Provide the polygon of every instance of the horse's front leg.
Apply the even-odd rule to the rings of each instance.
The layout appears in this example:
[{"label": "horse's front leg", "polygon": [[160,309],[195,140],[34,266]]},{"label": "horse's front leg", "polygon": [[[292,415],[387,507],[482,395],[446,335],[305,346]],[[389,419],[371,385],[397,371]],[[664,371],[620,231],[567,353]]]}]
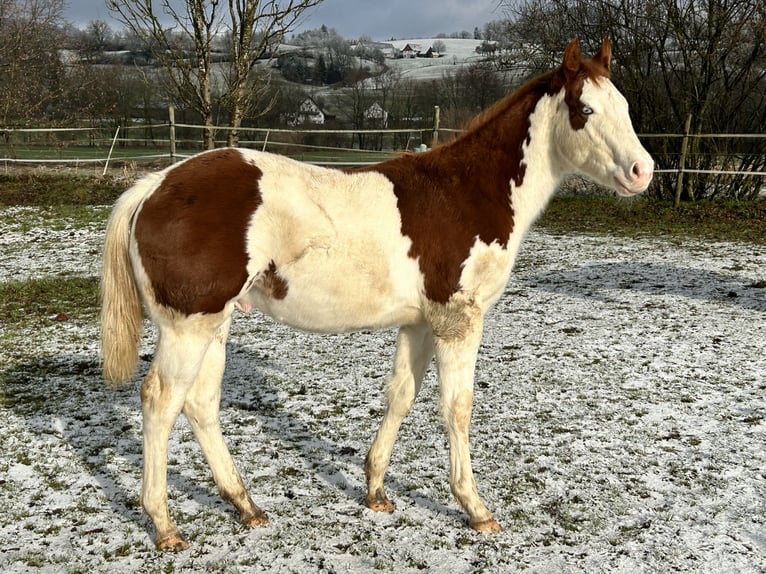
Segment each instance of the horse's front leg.
[{"label": "horse's front leg", "polygon": [[475,530],[487,533],[501,531],[500,527],[479,496],[472,470],[469,442],[469,433],[473,399],[473,381],[477,354],[482,334],[483,318],[478,312],[459,333],[450,332],[435,338],[435,352],[441,392],[441,408],[449,438],[450,454],[450,487],[456,499],[469,515],[469,525]]},{"label": "horse's front leg", "polygon": [[387,387],[387,405],[385,415],[367,456],[365,466],[368,490],[366,505],[374,511],[390,512],[394,511],[394,505],[386,496],[383,483],[385,473],[389,464],[396,436],[402,422],[410,410],[421,387],[423,378],[433,355],[433,339],[429,324],[403,326],[399,332],[393,370]]}]

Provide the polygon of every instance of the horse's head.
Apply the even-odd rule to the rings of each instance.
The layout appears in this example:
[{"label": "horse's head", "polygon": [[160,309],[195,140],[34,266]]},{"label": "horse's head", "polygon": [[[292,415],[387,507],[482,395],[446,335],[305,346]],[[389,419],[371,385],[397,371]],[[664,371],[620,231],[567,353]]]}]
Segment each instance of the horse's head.
[{"label": "horse's head", "polygon": [[641,144],[633,129],[626,100],[609,79],[611,48],[609,40],[605,38],[598,53],[592,59],[583,59],[577,38],[567,46],[558,75],[563,83],[563,98],[556,112],[557,116],[554,129],[554,146],[560,159],[565,165],[566,170],[582,174],[605,186],[616,190],[620,195],[629,196],[645,191],[653,177],[654,161]]}]

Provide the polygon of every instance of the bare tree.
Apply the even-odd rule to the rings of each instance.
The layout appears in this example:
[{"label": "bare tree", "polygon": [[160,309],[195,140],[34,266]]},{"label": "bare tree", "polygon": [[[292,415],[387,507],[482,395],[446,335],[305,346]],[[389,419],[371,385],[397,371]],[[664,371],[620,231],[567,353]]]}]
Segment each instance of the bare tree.
[{"label": "bare tree", "polygon": [[56,106],[61,94],[61,83],[65,72],[63,63],[55,47],[62,44],[61,31],[63,19],[64,0],[0,0],[0,125],[7,126],[28,121]]},{"label": "bare tree", "polygon": [[[319,4],[323,0],[228,0],[226,4],[219,0],[186,0],[181,10],[170,0],[107,0],[108,6],[128,28],[132,34],[142,39],[151,48],[154,58],[165,68],[165,78],[172,96],[198,113],[202,117],[204,146],[208,149],[214,147],[214,104],[219,102],[229,113],[230,130],[227,140],[230,145],[236,145],[243,116],[255,108],[260,97],[267,93],[268,73],[254,74],[255,64],[260,58],[271,55],[273,47],[296,25],[305,10]],[[216,41],[225,35],[230,38],[229,65],[223,72],[220,86],[213,71],[213,52]]]},{"label": "bare tree", "polygon": [[[766,4],[759,0],[505,0],[501,3],[512,17],[511,43],[516,49],[515,59],[528,65],[531,72],[550,67],[559,50],[573,37],[578,36],[586,49],[596,50],[604,36],[609,36],[614,44],[613,76],[630,102],[634,123],[640,131],[662,133],[683,131],[688,118],[691,134],[738,132],[761,132],[766,119]],[[739,142],[692,137],[689,141],[689,156],[694,163],[686,166],[705,170],[723,167],[763,170],[766,165],[766,141]],[[738,197],[757,195],[761,185],[757,178],[730,180],[699,173],[684,180],[683,197],[690,199],[709,197],[723,192]],[[663,167],[678,166],[678,141],[654,139],[647,142]],[[658,177],[665,185],[665,193],[674,196],[676,182]]]},{"label": "bare tree", "polygon": [[164,78],[167,88],[173,99],[184,104],[199,114],[203,124],[203,146],[208,149],[215,147],[214,134],[211,56],[213,38],[218,30],[218,14],[219,0],[186,0],[183,12],[176,9],[177,3],[165,0],[156,3],[151,0],[107,0],[108,7],[116,14],[132,35],[139,39],[150,48],[155,59],[165,70]]},{"label": "bare tree", "polygon": [[[225,101],[229,114],[229,124],[230,128],[227,139],[228,145],[237,145],[239,136],[239,130],[243,118],[248,112],[252,113],[259,102],[269,93],[270,67],[266,66],[259,70],[255,67],[259,59],[271,59],[278,44],[281,43],[286,33],[293,29],[305,11],[319,4],[323,0],[291,0],[287,1],[271,0],[229,0],[229,31],[231,40],[230,65],[225,78],[226,84],[226,94]],[[260,114],[268,109],[273,102],[273,98],[261,107]]]},{"label": "bare tree", "polygon": [[80,54],[88,60],[92,60],[102,54],[112,40],[114,35],[108,24],[102,20],[92,20],[87,25],[85,30],[81,32],[78,44]]}]

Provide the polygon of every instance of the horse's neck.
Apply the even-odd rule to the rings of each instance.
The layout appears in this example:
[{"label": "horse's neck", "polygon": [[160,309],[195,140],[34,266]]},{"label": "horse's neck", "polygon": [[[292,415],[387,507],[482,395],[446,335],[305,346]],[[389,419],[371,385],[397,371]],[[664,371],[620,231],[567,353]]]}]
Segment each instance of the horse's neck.
[{"label": "horse's neck", "polygon": [[455,141],[454,148],[457,157],[468,157],[479,163],[477,171],[482,173],[482,182],[497,182],[486,189],[478,190],[471,189],[470,193],[496,193],[498,202],[509,202],[513,213],[513,225],[512,236],[524,235],[546,206],[561,180],[561,174],[552,151],[552,122],[561,99],[560,95],[536,97],[531,91],[524,97],[511,100],[503,112],[476,129],[469,137]]},{"label": "horse's neck", "polygon": [[[509,233],[507,248],[510,253],[509,264],[512,266],[522,241],[531,226],[547,205],[557,188],[562,178],[562,173],[556,162],[552,147],[552,122],[562,96],[544,96],[527,104],[526,114],[518,114],[517,110],[509,110],[510,118],[499,118],[499,122],[516,123],[516,129],[507,131],[507,137],[484,142],[496,154],[502,154],[500,161],[496,160],[486,165],[500,165],[504,162],[517,162],[510,169],[511,173],[519,177],[506,178],[507,199],[513,212],[513,225]],[[521,122],[523,129],[517,126]],[[522,153],[516,153],[520,148]]]},{"label": "horse's neck", "polygon": [[553,150],[552,131],[552,122],[561,97],[556,95],[552,96],[545,95],[538,102],[529,118],[528,136],[523,145],[523,157],[522,162],[525,166],[524,177],[520,186],[511,181],[511,201],[514,212],[515,231],[523,235],[539,216],[547,205],[562,179],[562,172],[555,159],[556,155]]}]

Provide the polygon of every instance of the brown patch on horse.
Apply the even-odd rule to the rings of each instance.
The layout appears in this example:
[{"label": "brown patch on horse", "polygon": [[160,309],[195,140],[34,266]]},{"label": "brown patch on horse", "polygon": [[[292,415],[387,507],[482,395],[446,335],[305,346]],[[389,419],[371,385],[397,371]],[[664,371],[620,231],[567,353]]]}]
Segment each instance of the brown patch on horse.
[{"label": "brown patch on horse", "polygon": [[574,39],[566,49],[563,62],[560,70],[565,82],[565,102],[568,108],[571,127],[576,131],[584,128],[589,117],[584,111],[585,105],[581,100],[583,85],[586,80],[597,82],[602,78],[609,78],[610,72],[611,44],[606,37],[599,52],[591,59],[583,60],[578,41]]},{"label": "brown patch on horse", "polygon": [[529,82],[479,115],[470,123],[467,131],[454,141],[422,154],[408,154],[363,170],[380,172],[393,183],[402,222],[401,232],[413,241],[408,255],[417,260],[425,279],[425,293],[432,302],[445,303],[458,291],[462,267],[477,237],[487,245],[495,241],[502,247],[506,246],[514,225],[514,214],[510,203],[511,181],[518,187],[522,186],[525,174],[523,145],[530,143],[530,117],[540,99],[546,95],[553,95],[564,89],[573,129],[584,128],[583,104],[580,100],[585,79],[598,80],[609,75],[610,48],[607,40],[597,56],[590,60],[583,60],[576,39],[568,46],[562,66]]},{"label": "brown patch on horse", "polygon": [[268,268],[258,275],[258,277],[254,283],[255,286],[274,299],[281,300],[287,296],[288,290],[288,282],[277,272],[276,264],[272,259]]},{"label": "brown patch on horse", "polygon": [[405,155],[363,170],[380,172],[393,183],[402,222],[401,232],[413,241],[408,255],[417,260],[424,276],[426,296],[433,302],[445,303],[458,291],[462,266],[477,238],[488,245],[496,241],[502,247],[506,246],[514,226],[514,214],[511,205],[511,180],[518,187],[524,183],[523,145],[530,142],[529,117],[537,103],[550,89],[552,73],[528,84],[489,108],[470,123],[468,131],[454,141],[422,154]]},{"label": "brown patch on horse", "polygon": [[246,234],[251,217],[262,201],[259,186],[262,170],[244,161],[238,151],[227,149],[207,153],[191,158],[167,172],[163,181],[144,203],[135,223],[135,238],[144,268],[149,278],[158,303],[186,314],[218,312],[239,293],[247,278]]}]

